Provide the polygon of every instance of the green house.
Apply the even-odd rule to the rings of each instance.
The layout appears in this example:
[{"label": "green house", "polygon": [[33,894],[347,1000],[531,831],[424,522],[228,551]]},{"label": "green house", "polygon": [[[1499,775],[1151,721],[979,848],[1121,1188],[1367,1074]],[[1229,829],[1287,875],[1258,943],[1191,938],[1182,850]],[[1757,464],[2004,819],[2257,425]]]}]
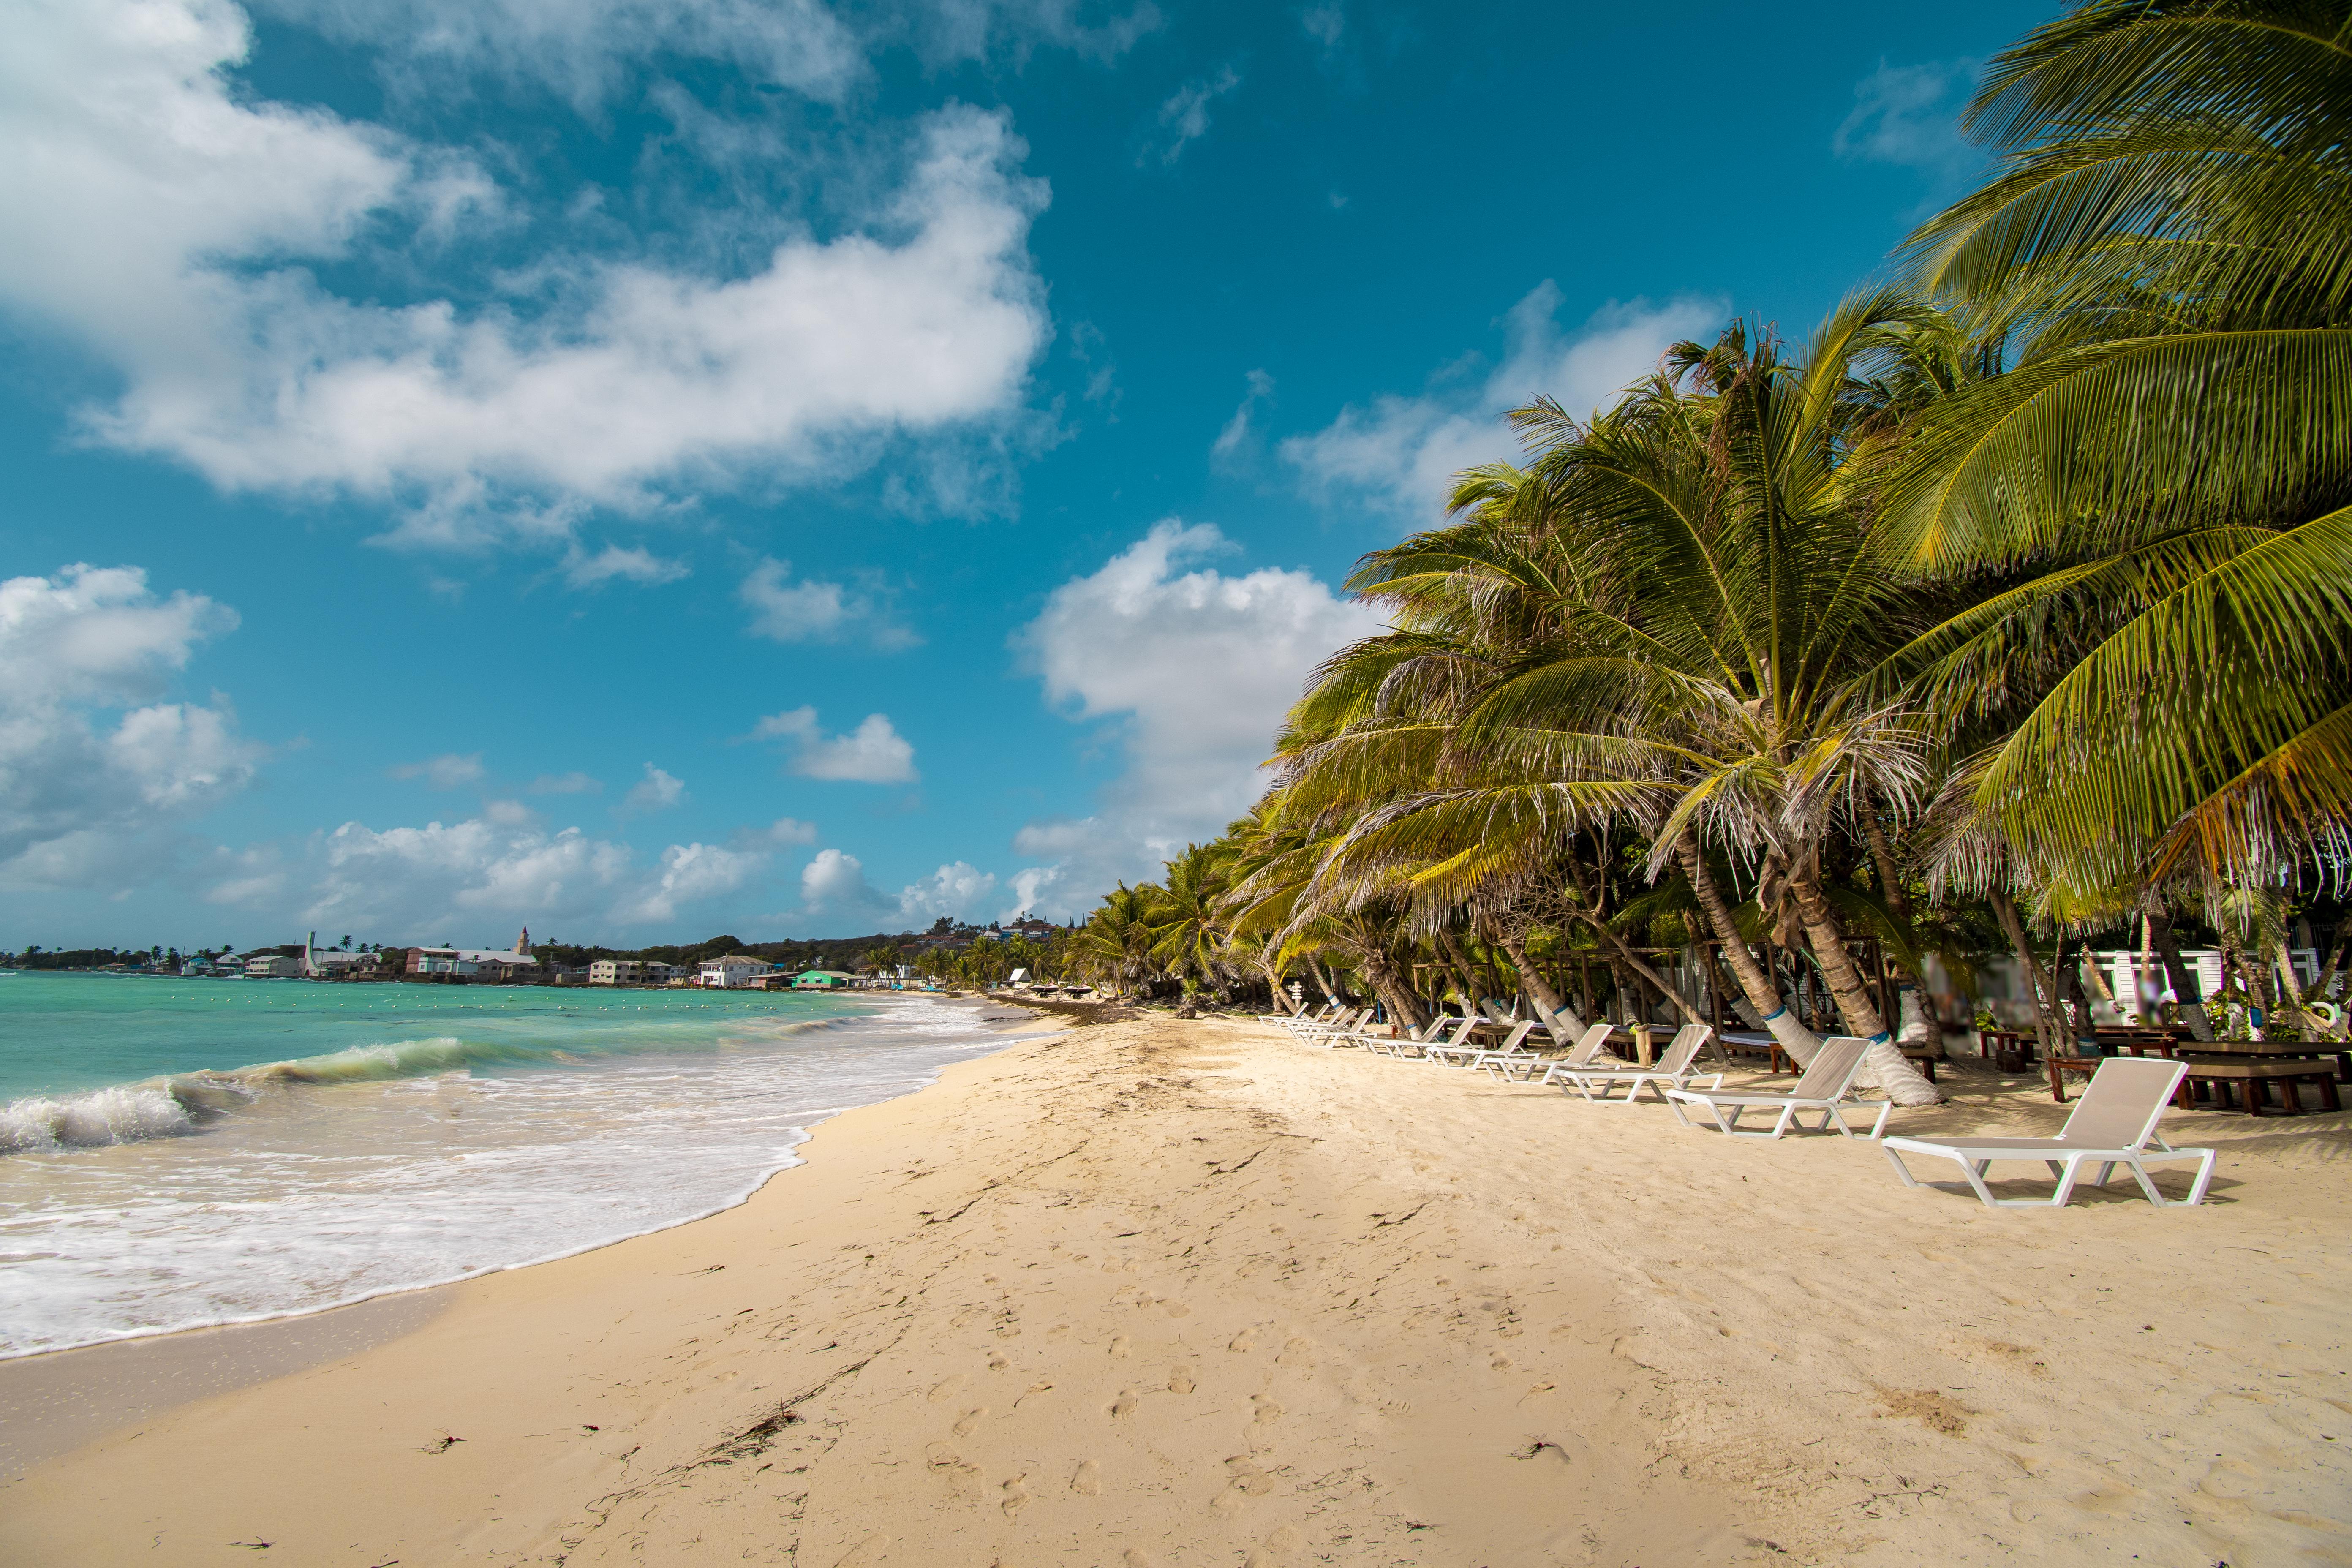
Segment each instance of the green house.
[{"label": "green house", "polygon": [[835,990],[848,987],[856,977],[846,973],[817,969],[812,969],[795,975],[791,984],[793,990]]}]

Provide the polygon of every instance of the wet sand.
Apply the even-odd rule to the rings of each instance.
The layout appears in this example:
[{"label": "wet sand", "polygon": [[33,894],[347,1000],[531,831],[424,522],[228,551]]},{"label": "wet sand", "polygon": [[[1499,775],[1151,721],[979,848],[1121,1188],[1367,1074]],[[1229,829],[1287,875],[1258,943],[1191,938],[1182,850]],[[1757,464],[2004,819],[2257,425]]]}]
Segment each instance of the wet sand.
[{"label": "wet sand", "polygon": [[[2223,1150],[2210,1205],[2160,1213],[2115,1189],[2058,1214],[1993,1213],[1958,1194],[1902,1189],[1868,1142],[1736,1142],[1677,1127],[1664,1108],[1594,1109],[1549,1090],[1303,1047],[1254,1025],[1152,1018],[1012,1046],[916,1096],[844,1113],[745,1205],[689,1226],[429,1293],[439,1310],[391,1339],[327,1348],[298,1370],[137,1416],[0,1489],[0,1562],[248,1563],[384,1563],[943,1564],[1952,1563],[2266,1563],[2346,1561],[2352,1432],[2348,1120],[2175,1113],[2167,1134]],[[2063,1112],[2025,1086],[1956,1072],[1954,1105],[1896,1116],[1901,1131],[2051,1130]],[[184,1337],[79,1354],[194,1355]]]}]

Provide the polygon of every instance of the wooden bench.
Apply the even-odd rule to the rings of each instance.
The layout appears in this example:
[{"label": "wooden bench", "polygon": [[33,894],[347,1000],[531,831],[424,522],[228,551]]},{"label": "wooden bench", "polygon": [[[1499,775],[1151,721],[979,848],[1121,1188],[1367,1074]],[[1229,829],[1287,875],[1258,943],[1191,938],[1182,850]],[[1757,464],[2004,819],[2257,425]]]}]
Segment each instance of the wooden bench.
[{"label": "wooden bench", "polygon": [[1937,1064],[1945,1058],[1941,1045],[1932,1046],[1901,1046],[1901,1054],[1930,1084],[1937,1081]]},{"label": "wooden bench", "polygon": [[2317,1087],[2322,1110],[2334,1111],[2341,1110],[2334,1063],[2326,1060],[2271,1060],[2220,1061],[2204,1059],[2190,1061],[2183,1087],[2201,1099],[2210,1097],[2217,1109],[2233,1108],[2233,1100],[2242,1100],[2243,1109],[2255,1117],[2272,1113],[2267,1105],[2266,1085],[2277,1085],[2284,1114],[2301,1113],[2301,1086],[2307,1083]]}]

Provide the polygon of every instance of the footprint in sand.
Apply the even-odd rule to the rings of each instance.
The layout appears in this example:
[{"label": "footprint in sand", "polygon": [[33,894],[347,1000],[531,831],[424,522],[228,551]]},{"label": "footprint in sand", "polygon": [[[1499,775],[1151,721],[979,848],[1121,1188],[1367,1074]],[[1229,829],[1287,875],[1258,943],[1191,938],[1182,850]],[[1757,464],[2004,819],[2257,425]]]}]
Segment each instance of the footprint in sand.
[{"label": "footprint in sand", "polygon": [[928,1402],[932,1404],[944,1403],[950,1399],[967,1384],[968,1378],[962,1374],[954,1374],[939,1383],[928,1392]]},{"label": "footprint in sand", "polygon": [[1181,1394],[1192,1393],[1196,1385],[1190,1374],[1180,1367],[1171,1373],[1166,1386],[1171,1392]]},{"label": "footprint in sand", "polygon": [[1003,1483],[1001,1489],[1003,1495],[1000,1506],[1007,1519],[1014,1519],[1031,1499],[1031,1495],[1025,1486],[1025,1473],[1014,1477]]},{"label": "footprint in sand", "polygon": [[1507,1355],[1497,1353],[1490,1360],[1490,1369],[1499,1371],[1508,1370],[1514,1363]]},{"label": "footprint in sand", "polygon": [[1266,1395],[1259,1394],[1252,1396],[1255,1412],[1253,1421],[1261,1424],[1270,1424],[1279,1419],[1285,1414],[1284,1407]]},{"label": "footprint in sand", "polygon": [[1311,1368],[1315,1363],[1313,1343],[1301,1337],[1293,1337],[1286,1342],[1283,1351],[1275,1358],[1278,1365]]},{"label": "footprint in sand", "polygon": [[1140,1402],[1135,1391],[1131,1389],[1121,1389],[1108,1407],[1108,1414],[1114,1420],[1131,1415]]},{"label": "footprint in sand", "polygon": [[968,1436],[990,1413],[988,1406],[977,1406],[966,1411],[951,1426],[951,1432],[958,1436]]},{"label": "footprint in sand", "polygon": [[1098,1496],[1101,1489],[1099,1466],[1097,1460],[1089,1459],[1081,1462],[1076,1468],[1070,1483],[1070,1489],[1074,1493],[1089,1497]]},{"label": "footprint in sand", "polygon": [[1126,1358],[1129,1353],[1130,1341],[1127,1335],[1116,1335],[1110,1340],[1108,1347],[1108,1354],[1115,1358]]},{"label": "footprint in sand", "polygon": [[1146,1553],[1138,1548],[1129,1548],[1122,1554],[1121,1561],[1126,1568],[1153,1568],[1153,1560]]},{"label": "footprint in sand", "polygon": [[874,1533],[859,1542],[836,1562],[835,1568],[861,1568],[865,1565],[880,1562],[887,1553],[890,1542],[887,1534]]},{"label": "footprint in sand", "polygon": [[1191,1315],[1191,1308],[1181,1301],[1171,1300],[1164,1303],[1168,1315],[1173,1318],[1182,1318]]},{"label": "footprint in sand", "polygon": [[1225,1461],[1229,1475],[1226,1486],[1211,1500],[1211,1506],[1219,1511],[1232,1513],[1241,1510],[1251,1498],[1264,1495],[1273,1489],[1273,1479],[1258,1468],[1251,1457],[1238,1456]]},{"label": "footprint in sand", "polygon": [[992,1352],[987,1363],[989,1371],[1001,1371],[1006,1369],[1010,1364],[1009,1359],[1001,1353]]},{"label": "footprint in sand", "polygon": [[1292,1526],[1283,1526],[1271,1532],[1258,1547],[1253,1550],[1245,1560],[1244,1568],[1271,1568],[1293,1557],[1304,1545],[1303,1535]]},{"label": "footprint in sand", "polygon": [[1244,1352],[1252,1349],[1255,1342],[1256,1331],[1255,1327],[1245,1329],[1233,1337],[1228,1345],[1229,1352]]}]

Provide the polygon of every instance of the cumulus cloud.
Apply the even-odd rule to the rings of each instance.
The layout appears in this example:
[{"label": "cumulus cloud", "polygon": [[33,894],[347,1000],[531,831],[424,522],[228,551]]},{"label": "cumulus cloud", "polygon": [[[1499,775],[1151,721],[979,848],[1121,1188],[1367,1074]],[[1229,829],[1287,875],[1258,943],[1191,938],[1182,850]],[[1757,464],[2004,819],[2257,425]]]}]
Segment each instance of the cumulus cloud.
[{"label": "cumulus cloud", "polygon": [[0,885],[88,887],[154,865],[153,833],[169,823],[191,817],[244,789],[253,777],[262,749],[240,736],[226,700],[215,694],[211,706],[157,700],[201,642],[236,627],[236,615],[205,596],[181,592],[159,599],[139,568],[75,564],[51,576],[22,576],[0,582]]},{"label": "cumulus cloud", "polygon": [[528,786],[529,793],[536,795],[560,795],[601,793],[603,786],[601,782],[583,772],[574,771],[561,774],[541,774]]},{"label": "cumulus cloud", "polygon": [[875,595],[833,581],[807,579],[793,581],[791,562],[762,557],[738,584],[737,599],[753,613],[747,630],[753,636],[782,643],[830,642],[856,638],[882,647],[905,647],[920,641],[908,628],[895,623]]},{"label": "cumulus cloud", "polygon": [[831,781],[877,783],[909,783],[916,778],[913,746],[898,734],[886,714],[869,714],[853,731],[830,736],[820,728],[815,708],[805,706],[761,718],[751,732],[750,740],[789,740],[795,748],[791,771],[803,776]]},{"label": "cumulus cloud", "polygon": [[403,780],[422,778],[434,789],[449,790],[480,781],[486,775],[480,752],[465,754],[446,753],[418,762],[396,765],[388,771],[391,777]]},{"label": "cumulus cloud", "polygon": [[801,871],[801,891],[803,909],[810,917],[830,919],[839,924],[866,918],[877,919],[898,913],[898,902],[872,886],[865,875],[861,860],[837,848],[829,847],[821,850]]},{"label": "cumulus cloud", "polygon": [[484,802],[482,812],[483,819],[497,826],[526,826],[535,825],[540,819],[539,814],[522,801],[509,799],[496,799]]},{"label": "cumulus cloud", "polygon": [[1486,375],[1465,374],[1461,364],[1442,374],[1420,396],[1382,396],[1365,408],[1350,405],[1328,427],[1285,439],[1278,450],[1309,491],[1328,501],[1374,505],[1406,520],[1423,522],[1441,513],[1454,474],[1475,464],[1518,457],[1517,444],[1501,417],[1508,409],[1547,394],[1578,416],[1610,404],[1629,384],[1653,370],[1664,349],[1677,340],[1706,334],[1722,323],[1727,308],[1717,300],[1680,299],[1657,307],[1642,300],[1604,306],[1572,332],[1562,333],[1556,323],[1561,293],[1549,279],[1518,301],[1505,318],[1506,354]]},{"label": "cumulus cloud", "polygon": [[932,876],[904,887],[898,900],[898,910],[918,928],[926,927],[941,916],[956,920],[971,919],[986,908],[998,884],[995,876],[960,860],[940,866]]},{"label": "cumulus cloud", "polygon": [[1012,884],[1023,907],[1063,912],[1087,905],[1114,881],[1157,872],[1157,863],[1190,841],[1212,837],[1244,810],[1265,785],[1259,766],[1308,671],[1337,647],[1381,629],[1370,611],[1336,597],[1321,581],[1304,572],[1266,567],[1231,575],[1195,563],[1234,550],[1215,527],[1169,519],[1097,571],[1057,587],[1038,617],[1016,634],[1015,644],[1053,704],[1070,719],[1109,721],[1125,752],[1127,769],[1102,795],[1094,816],[1029,824],[1015,839],[1021,854],[1054,864],[1016,874]]},{"label": "cumulus cloud", "polygon": [[675,919],[681,905],[719,896],[743,887],[766,862],[763,855],[696,842],[667,847],[662,853],[658,872],[643,889],[616,908],[615,916],[625,923],[664,922]]},{"label": "cumulus cloud", "polygon": [[1302,15],[1301,23],[1304,31],[1328,52],[1337,47],[1345,30],[1344,9],[1337,3],[1311,7]]},{"label": "cumulus cloud", "polygon": [[[845,233],[793,235],[747,270],[712,276],[638,261],[550,253],[509,297],[484,303],[434,290],[399,305],[333,292],[317,267],[382,262],[387,246],[451,231],[502,198],[467,157],[327,112],[257,100],[226,78],[252,48],[247,16],[226,0],[85,0],[37,6],[19,18],[0,61],[0,203],[12,216],[0,240],[0,302],[102,358],[121,378],[120,396],[84,411],[89,438],[182,461],[224,489],[357,496],[408,510],[395,540],[449,543],[506,529],[568,548],[581,506],[641,510],[714,485],[834,480],[870,465],[892,438],[949,437],[1013,416],[1051,329],[1025,242],[1045,188],[1017,173],[1024,150],[1003,116],[956,105],[920,121],[898,184]],[[650,554],[610,551],[576,559],[590,582],[668,572]],[[680,6],[644,0],[601,8],[650,38]],[[485,14],[564,31],[557,8],[512,5]]]},{"label": "cumulus cloud", "polygon": [[1154,156],[1163,164],[1175,164],[1188,145],[1206,134],[1211,123],[1210,105],[1239,87],[1242,78],[1228,65],[1213,76],[1188,83],[1162,103],[1158,117],[1161,138],[1145,152],[1145,160]]},{"label": "cumulus cloud", "polygon": [[1832,135],[1833,153],[1846,161],[1883,163],[1921,169],[1943,183],[1955,182],[1982,163],[1982,154],[1959,133],[1958,118],[1973,83],[1979,61],[1966,59],[1897,66],[1883,58],[1876,68],[1854,86],[1854,106]]},{"label": "cumulus cloud", "polygon": [[624,797],[620,810],[626,815],[648,814],[675,807],[686,798],[683,781],[648,762],[644,766],[644,777]]}]

